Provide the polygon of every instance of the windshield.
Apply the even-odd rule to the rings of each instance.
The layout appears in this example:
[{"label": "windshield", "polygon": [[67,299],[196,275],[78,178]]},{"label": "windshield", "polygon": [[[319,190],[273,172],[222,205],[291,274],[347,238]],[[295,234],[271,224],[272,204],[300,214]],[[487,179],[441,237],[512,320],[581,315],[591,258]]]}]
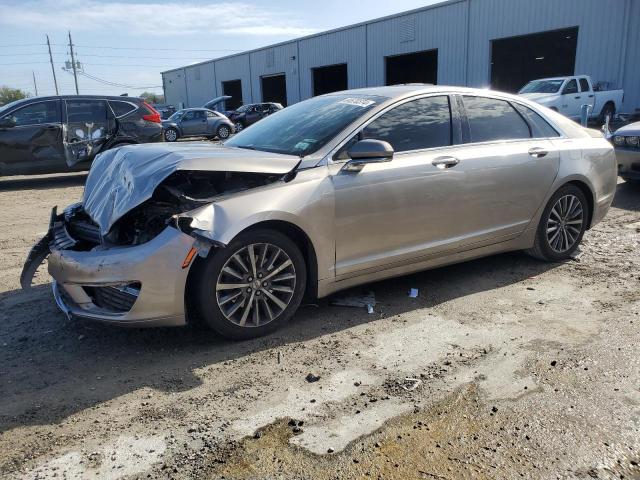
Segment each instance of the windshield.
[{"label": "windshield", "polygon": [[562,78],[557,80],[537,80],[530,82],[523,87],[518,93],[557,93],[562,85],[564,81]]},{"label": "windshield", "polygon": [[348,125],[388,98],[384,97],[360,95],[338,94],[317,97],[295,104],[269,116],[241,132],[224,144],[230,146],[300,156],[310,155],[320,149]]},{"label": "windshield", "polygon": [[184,112],[185,111],[180,110],[171,115],[168,119],[170,121],[176,121],[180,119]]}]

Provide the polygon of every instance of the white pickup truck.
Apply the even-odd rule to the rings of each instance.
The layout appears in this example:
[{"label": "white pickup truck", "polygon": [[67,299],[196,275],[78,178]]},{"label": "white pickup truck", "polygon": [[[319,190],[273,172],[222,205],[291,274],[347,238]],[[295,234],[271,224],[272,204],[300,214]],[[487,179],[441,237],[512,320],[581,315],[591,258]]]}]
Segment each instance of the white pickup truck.
[{"label": "white pickup truck", "polygon": [[623,89],[615,90],[600,90],[598,86],[594,87],[590,77],[585,75],[558,77],[534,80],[526,84],[518,93],[529,99],[554,110],[570,118],[577,120],[581,118],[582,105],[591,105],[590,118],[598,118],[603,121],[608,116],[612,117],[622,104],[624,93]]}]

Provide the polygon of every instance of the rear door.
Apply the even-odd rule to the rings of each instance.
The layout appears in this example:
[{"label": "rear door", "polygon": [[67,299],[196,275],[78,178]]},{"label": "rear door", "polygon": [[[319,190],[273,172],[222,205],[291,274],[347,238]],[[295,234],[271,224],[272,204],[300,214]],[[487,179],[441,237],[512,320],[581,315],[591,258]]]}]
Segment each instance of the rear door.
[{"label": "rear door", "polygon": [[64,144],[66,159],[69,166],[88,163],[99,153],[106,148],[116,132],[117,125],[113,113],[106,100],[100,99],[91,99],[76,98],[65,100],[65,125]]},{"label": "rear door", "polygon": [[457,167],[465,176],[464,187],[455,195],[456,201],[464,204],[467,210],[458,233],[463,236],[465,245],[489,243],[508,240],[520,234],[525,230],[540,207],[557,174],[559,166],[559,152],[550,139],[559,135],[542,117],[528,107],[501,99],[474,95],[465,95],[457,98],[462,103],[465,143],[452,154],[459,162]]},{"label": "rear door", "polygon": [[582,96],[579,90],[577,79],[568,80],[561,92],[561,102],[559,112],[568,117],[573,118],[580,118],[580,111],[582,103]]},{"label": "rear door", "polygon": [[15,126],[0,129],[0,171],[8,174],[31,173],[61,171],[66,169],[63,142],[60,99],[31,103],[6,114],[5,117],[13,117],[15,121]]}]

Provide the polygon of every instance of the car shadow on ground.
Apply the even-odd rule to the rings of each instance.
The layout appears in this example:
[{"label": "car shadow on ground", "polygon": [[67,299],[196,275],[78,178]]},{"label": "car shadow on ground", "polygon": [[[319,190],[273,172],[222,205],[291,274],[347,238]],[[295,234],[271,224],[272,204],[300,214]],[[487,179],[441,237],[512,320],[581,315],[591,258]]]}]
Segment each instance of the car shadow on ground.
[{"label": "car shadow on ground", "polygon": [[84,186],[87,176],[87,172],[79,172],[77,173],[71,173],[56,175],[46,175],[27,177],[29,176],[9,177],[0,177],[0,191],[38,190],[43,190],[56,188],[62,188],[76,186]]},{"label": "car shadow on ground", "polygon": [[[254,352],[317,338],[362,324],[370,324],[407,312],[431,307],[453,299],[514,284],[538,275],[559,265],[539,262],[517,251],[363,286],[345,293],[375,292],[377,302],[374,315],[368,315],[366,309],[331,306],[332,297],[318,301],[318,305],[303,306],[285,328],[267,337],[243,342],[228,341],[195,327],[164,329],[125,329],[87,322],[67,320],[56,308],[51,297],[50,285],[42,285],[27,291],[16,290],[0,294],[0,321],[3,326],[0,332],[0,432],[20,426],[49,424],[58,422],[79,411],[145,387],[167,392],[189,390],[203,383],[194,371],[202,367],[244,357]],[[418,298],[408,298],[407,291],[416,287],[420,293]]]}]

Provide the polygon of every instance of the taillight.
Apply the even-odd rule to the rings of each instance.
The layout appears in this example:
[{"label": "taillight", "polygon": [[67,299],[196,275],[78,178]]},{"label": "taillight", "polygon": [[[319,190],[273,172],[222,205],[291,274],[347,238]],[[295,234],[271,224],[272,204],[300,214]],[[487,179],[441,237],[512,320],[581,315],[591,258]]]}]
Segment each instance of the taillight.
[{"label": "taillight", "polygon": [[151,113],[142,116],[143,119],[150,122],[156,123],[160,123],[162,122],[160,113],[157,111],[150,105],[146,102],[143,102],[144,107]]}]

